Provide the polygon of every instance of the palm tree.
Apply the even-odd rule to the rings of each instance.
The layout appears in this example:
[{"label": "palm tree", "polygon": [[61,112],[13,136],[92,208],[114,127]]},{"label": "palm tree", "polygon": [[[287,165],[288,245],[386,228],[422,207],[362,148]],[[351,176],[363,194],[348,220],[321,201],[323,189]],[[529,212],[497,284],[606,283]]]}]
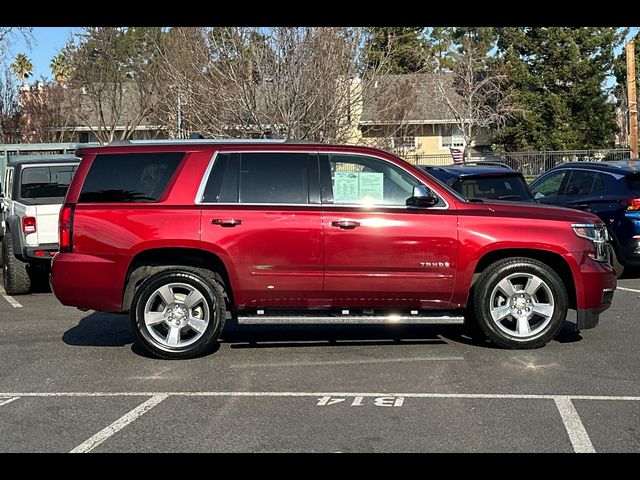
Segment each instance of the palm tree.
[{"label": "palm tree", "polygon": [[62,85],[68,80],[71,75],[71,67],[66,56],[61,52],[53,58],[50,64],[50,67],[56,81],[57,82]]},{"label": "palm tree", "polygon": [[33,66],[31,62],[27,56],[23,53],[19,53],[11,67],[13,71],[16,75],[20,81],[23,87],[26,85],[26,79],[32,74],[33,70]]}]

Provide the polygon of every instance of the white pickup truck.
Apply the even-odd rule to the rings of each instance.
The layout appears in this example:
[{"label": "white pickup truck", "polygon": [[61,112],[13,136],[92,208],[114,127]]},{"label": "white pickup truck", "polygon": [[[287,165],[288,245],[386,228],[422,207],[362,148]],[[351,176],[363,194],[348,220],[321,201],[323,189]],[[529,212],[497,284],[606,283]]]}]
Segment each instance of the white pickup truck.
[{"label": "white pickup truck", "polygon": [[30,293],[33,283],[46,281],[50,270],[51,259],[58,249],[58,217],[67,189],[80,160],[72,155],[36,156],[23,156],[8,163],[2,183],[2,197],[0,238],[2,242],[1,258],[4,290],[10,295]]}]

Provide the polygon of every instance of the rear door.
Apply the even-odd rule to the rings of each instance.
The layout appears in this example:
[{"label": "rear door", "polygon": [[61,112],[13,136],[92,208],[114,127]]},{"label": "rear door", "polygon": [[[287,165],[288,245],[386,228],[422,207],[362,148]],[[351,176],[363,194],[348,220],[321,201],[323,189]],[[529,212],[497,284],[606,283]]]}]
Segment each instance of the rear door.
[{"label": "rear door", "polygon": [[323,295],[331,307],[370,308],[401,307],[406,308],[448,308],[453,291],[457,261],[457,214],[442,199],[436,207],[426,209],[408,208],[405,202],[412,194],[413,187],[423,183],[406,171],[386,160],[368,155],[336,154],[320,154],[322,195],[324,218],[325,277]]},{"label": "rear door", "polygon": [[322,216],[319,195],[318,164],[317,154],[303,151],[223,151],[218,153],[200,200],[202,204],[201,231],[203,246],[224,258],[230,271],[235,303],[240,308],[307,308],[320,305],[323,274]]}]

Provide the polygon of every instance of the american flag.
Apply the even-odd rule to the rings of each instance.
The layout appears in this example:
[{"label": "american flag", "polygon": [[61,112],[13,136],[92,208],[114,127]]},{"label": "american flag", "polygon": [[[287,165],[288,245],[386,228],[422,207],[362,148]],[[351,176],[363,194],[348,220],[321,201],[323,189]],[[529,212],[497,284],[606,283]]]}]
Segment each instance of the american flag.
[{"label": "american flag", "polygon": [[463,164],[464,160],[463,151],[459,149],[456,149],[449,147],[453,160],[455,164]]}]

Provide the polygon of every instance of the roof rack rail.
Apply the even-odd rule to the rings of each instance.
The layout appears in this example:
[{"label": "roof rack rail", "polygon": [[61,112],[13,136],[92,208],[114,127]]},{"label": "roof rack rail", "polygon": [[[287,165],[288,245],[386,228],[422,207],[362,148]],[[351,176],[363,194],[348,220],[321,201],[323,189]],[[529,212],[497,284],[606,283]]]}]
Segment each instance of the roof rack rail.
[{"label": "roof rack rail", "polygon": [[162,139],[140,140],[118,140],[110,143],[109,145],[132,145],[145,144],[149,145],[162,144],[197,144],[202,143],[206,144],[217,143],[284,143],[288,142],[292,143],[299,142],[303,142],[302,140],[272,139],[251,139],[231,138],[219,139],[215,138],[199,139]]},{"label": "roof rack rail", "polygon": [[465,161],[465,162],[461,164],[457,164],[453,163],[449,165],[451,166],[455,166],[474,165],[478,165],[480,166],[485,165],[494,166],[498,166],[510,169],[512,168],[509,165],[504,162],[496,161],[487,161],[481,160],[483,161]]}]

